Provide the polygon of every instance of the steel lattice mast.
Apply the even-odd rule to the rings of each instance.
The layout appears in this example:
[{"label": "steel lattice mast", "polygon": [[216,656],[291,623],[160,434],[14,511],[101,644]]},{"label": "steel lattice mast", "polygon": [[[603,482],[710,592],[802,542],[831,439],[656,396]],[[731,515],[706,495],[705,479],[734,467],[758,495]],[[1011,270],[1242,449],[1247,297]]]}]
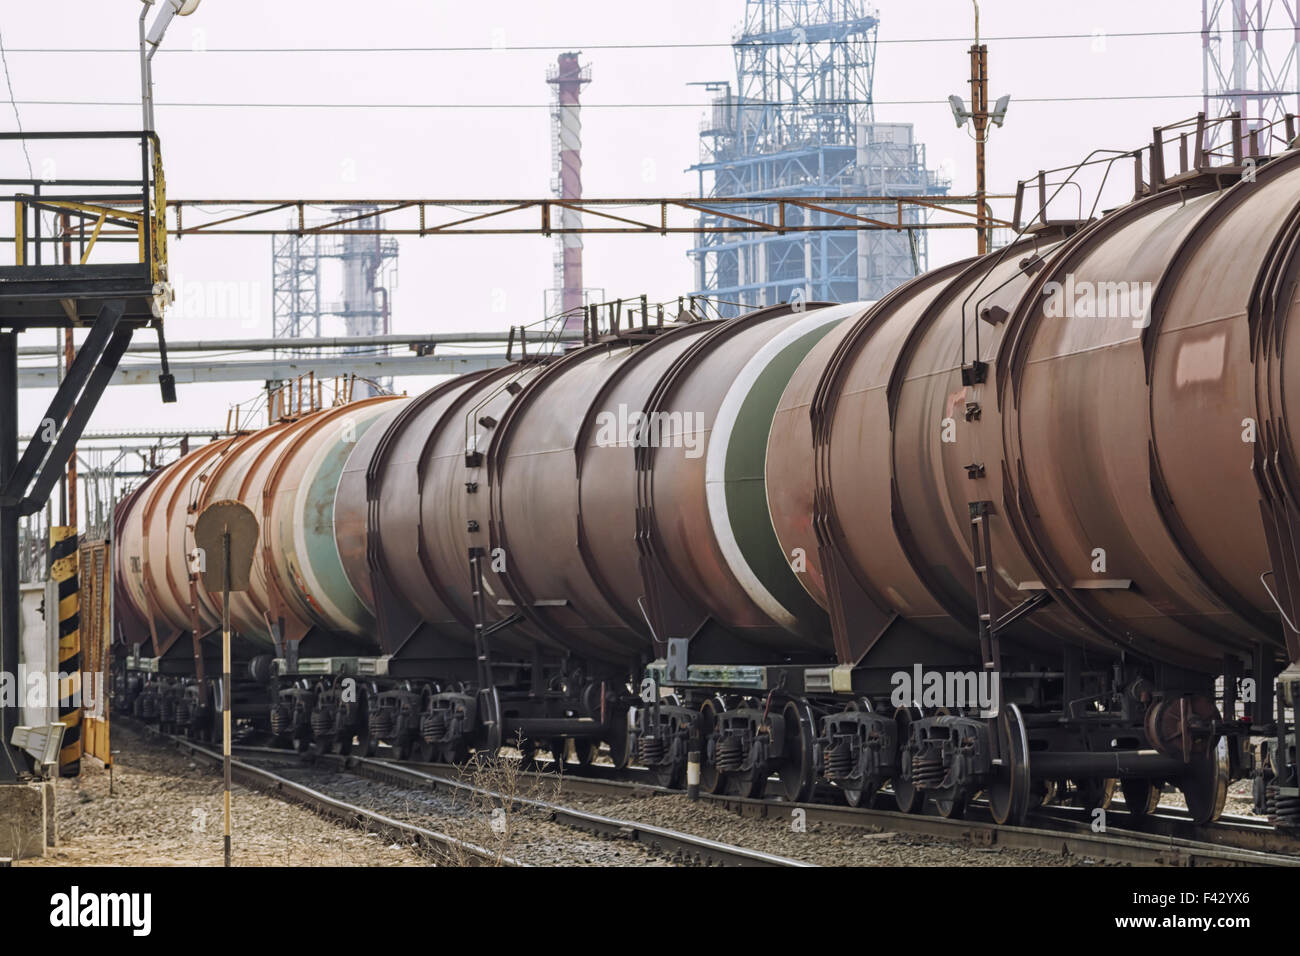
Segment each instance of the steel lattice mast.
[{"label": "steel lattice mast", "polygon": [[[1300,114],[1300,4],[1293,0],[1202,0],[1203,108],[1208,120],[1241,114],[1244,134],[1254,131],[1291,113]],[[1210,124],[1205,146],[1207,150],[1222,146],[1229,137],[1227,124]],[[1260,152],[1270,151],[1261,144]]]},{"label": "steel lattice mast", "polygon": [[[695,165],[701,198],[789,195],[937,195],[947,190],[925,166],[924,147],[914,143],[910,124],[876,124],[872,104],[878,16],[865,0],[747,0],[745,26],[733,43],[737,73],[735,93],[729,81],[705,84],[715,95],[711,113],[701,128],[701,161]],[[722,315],[797,298],[843,301],[877,297],[926,267],[925,236],[901,232],[871,236],[705,235],[691,253],[696,265],[696,293],[722,301]],[[824,214],[809,209],[788,225],[822,222]],[[747,211],[754,220],[769,222],[770,211],[756,205]],[[864,216],[881,212],[875,205],[857,208]],[[713,215],[705,213],[700,224],[712,226]],[[923,212],[908,222],[924,222]]]}]

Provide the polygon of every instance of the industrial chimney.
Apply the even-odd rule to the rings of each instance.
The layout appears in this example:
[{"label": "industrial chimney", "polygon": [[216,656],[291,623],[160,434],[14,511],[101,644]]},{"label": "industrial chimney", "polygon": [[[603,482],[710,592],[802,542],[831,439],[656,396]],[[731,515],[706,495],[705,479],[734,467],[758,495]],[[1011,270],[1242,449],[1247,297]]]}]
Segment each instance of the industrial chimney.
[{"label": "industrial chimney", "polygon": [[[556,64],[548,69],[547,81],[555,90],[552,119],[553,175],[552,187],[555,197],[564,200],[576,200],[582,197],[580,96],[582,88],[591,80],[590,66],[581,66],[577,52],[560,54]],[[563,328],[565,332],[581,333],[583,327],[582,308],[585,304],[582,265],[583,242],[580,235],[562,232],[557,238],[555,297],[564,316]],[[581,213],[572,209],[563,209],[558,220],[562,229],[575,229],[581,227]]]}]

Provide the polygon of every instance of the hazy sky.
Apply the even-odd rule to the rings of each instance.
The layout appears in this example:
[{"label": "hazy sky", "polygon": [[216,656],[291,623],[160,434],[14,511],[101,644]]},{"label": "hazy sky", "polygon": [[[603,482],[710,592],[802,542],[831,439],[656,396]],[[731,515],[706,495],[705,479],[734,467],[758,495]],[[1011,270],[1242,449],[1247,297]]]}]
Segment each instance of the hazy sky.
[{"label": "hazy sky", "polygon": [[[745,0],[661,0],[657,3],[509,0],[480,4],[401,0],[206,0],[193,18],[177,20],[155,65],[158,127],[164,146],[170,196],[180,198],[535,197],[549,194],[551,155],[546,68],[562,50],[582,50],[595,78],[584,94],[584,184],[586,196],[694,195],[699,124],[708,95],[690,81],[735,79],[730,40],[742,22]],[[1200,3],[1195,0],[1100,0],[1086,5],[1038,0],[985,0],[980,24],[990,46],[991,94],[1014,96],[1005,128],[993,132],[989,154],[990,189],[1010,192],[1016,179],[1078,159],[1097,146],[1131,148],[1149,140],[1152,128],[1197,112],[1202,83],[1200,35],[1142,38],[1114,34],[1153,30],[1200,30]],[[29,5],[3,0],[0,21],[18,108],[26,129],[139,128],[138,73],[134,55],[30,52],[31,48],[134,47],[139,3],[132,0],[64,0]],[[542,238],[473,238],[403,239],[392,325],[402,332],[485,330],[538,319],[552,276],[553,243]],[[968,94],[970,0],[881,0],[875,88],[877,120],[914,122],[931,164],[951,173],[955,193],[973,190],[973,144],[953,123],[945,97]],[[189,238],[171,244],[172,275],[187,283],[236,282],[248,314],[179,316],[168,328],[173,340],[271,335],[270,239]],[[615,296],[667,299],[690,291],[693,279],[684,237],[588,237],[585,282]],[[182,387],[179,405],[161,406],[156,388],[114,388],[90,428],[211,426],[224,422],[227,406],[257,391],[251,384]],[[544,46],[548,50],[476,52],[225,53],[226,47],[289,47]],[[962,231],[931,240],[931,266],[974,251],[974,235]],[[201,103],[364,103],[368,109],[197,107]],[[377,108],[378,104],[490,104],[526,104],[520,109]],[[24,428],[38,420],[49,393],[29,391],[22,398]],[[599,49],[620,42],[715,44],[681,49]],[[38,105],[33,100],[111,100],[132,104],[124,107]],[[999,36],[1085,33],[1077,39],[1003,40]],[[22,156],[11,149],[0,152],[7,170],[21,169]],[[1026,102],[1042,97],[1103,97],[1091,102]],[[13,112],[0,101],[0,128],[13,129]],[[630,108],[647,103],[688,105],[676,108]],[[402,383],[415,392],[431,382],[417,379]],[[895,100],[925,100],[922,105],[889,105]]]}]

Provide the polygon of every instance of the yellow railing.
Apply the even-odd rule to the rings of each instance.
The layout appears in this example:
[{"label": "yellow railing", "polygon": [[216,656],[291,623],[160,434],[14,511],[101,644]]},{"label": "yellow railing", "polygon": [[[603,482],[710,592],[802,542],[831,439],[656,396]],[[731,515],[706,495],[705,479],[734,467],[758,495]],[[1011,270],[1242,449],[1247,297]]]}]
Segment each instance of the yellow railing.
[{"label": "yellow railing", "polygon": [[[141,167],[150,173],[147,179],[102,181],[139,190],[139,199],[123,197],[123,205],[111,205],[74,196],[41,193],[41,188],[59,187],[57,180],[48,185],[33,183],[36,192],[17,194],[9,197],[14,204],[14,264],[21,266],[31,264],[28,247],[34,240],[28,229],[28,217],[31,210],[63,213],[94,224],[91,233],[82,250],[79,263],[85,266],[100,236],[113,236],[116,242],[134,233],[137,250],[137,262],[150,267],[150,279],[155,286],[167,280],[166,188],[160,145],[155,134],[124,133],[120,134],[25,134],[26,138],[140,138],[142,150],[150,151]],[[51,237],[41,237],[40,242],[66,241],[72,234],[66,231]],[[0,139],[14,138],[22,134],[0,134]]]}]

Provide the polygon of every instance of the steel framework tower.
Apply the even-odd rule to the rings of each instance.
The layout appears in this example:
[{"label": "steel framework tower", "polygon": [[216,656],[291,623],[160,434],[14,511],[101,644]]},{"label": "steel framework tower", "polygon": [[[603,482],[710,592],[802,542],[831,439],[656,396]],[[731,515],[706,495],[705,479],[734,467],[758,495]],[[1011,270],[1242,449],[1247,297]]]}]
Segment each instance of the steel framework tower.
[{"label": "steel framework tower", "polygon": [[[1208,120],[1240,113],[1245,133],[1285,117],[1288,112],[1300,114],[1300,4],[1293,0],[1202,0],[1203,108]],[[1206,149],[1214,149],[1230,139],[1229,124],[1213,124],[1207,134]]]},{"label": "steel framework tower", "polygon": [[[924,166],[924,147],[913,143],[910,126],[895,123],[883,128],[874,123],[872,92],[878,17],[865,0],[747,0],[745,25],[733,44],[738,75],[734,95],[729,81],[705,84],[715,94],[711,114],[701,126],[701,162],[690,168],[698,174],[700,197],[784,195],[938,194],[947,189]],[[696,265],[696,294],[717,299],[722,315],[734,315],[746,308],[798,298],[843,301],[879,296],[926,267],[925,234],[882,232],[865,237],[819,233],[786,235],[734,234],[703,237],[690,253]],[[766,215],[758,206],[734,211],[757,219]],[[827,213],[808,211],[814,222],[831,220]],[[717,224],[716,217],[704,214],[701,225]],[[880,211],[862,206],[865,215]]]},{"label": "steel framework tower", "polygon": [[[578,52],[560,54],[556,64],[548,68],[546,80],[555,90],[552,117],[553,194],[561,200],[580,199],[582,195],[581,124],[580,97],[582,88],[591,81],[591,67],[580,65]],[[581,311],[587,297],[583,283],[582,236],[570,233],[556,236],[555,281],[554,301],[548,304],[548,313],[561,312],[565,315],[564,331],[580,331],[583,326]],[[561,227],[578,229],[581,225],[581,212],[566,207],[561,214]]]},{"label": "steel framework tower", "polygon": [[[341,334],[349,337],[383,335],[391,331],[389,293],[395,282],[399,242],[395,238],[363,234],[374,228],[379,219],[366,219],[352,223],[353,234],[323,236],[319,234],[287,235],[273,237],[273,337],[310,340],[328,334],[321,320],[331,317],[342,321]],[[337,261],[341,267],[342,293],[340,300],[326,303],[321,298],[322,264],[329,260]],[[334,208],[334,221],[346,221],[375,211],[371,205]],[[359,397],[373,393],[375,389],[366,383],[353,394]],[[300,345],[285,350],[300,353],[311,348]]]}]

